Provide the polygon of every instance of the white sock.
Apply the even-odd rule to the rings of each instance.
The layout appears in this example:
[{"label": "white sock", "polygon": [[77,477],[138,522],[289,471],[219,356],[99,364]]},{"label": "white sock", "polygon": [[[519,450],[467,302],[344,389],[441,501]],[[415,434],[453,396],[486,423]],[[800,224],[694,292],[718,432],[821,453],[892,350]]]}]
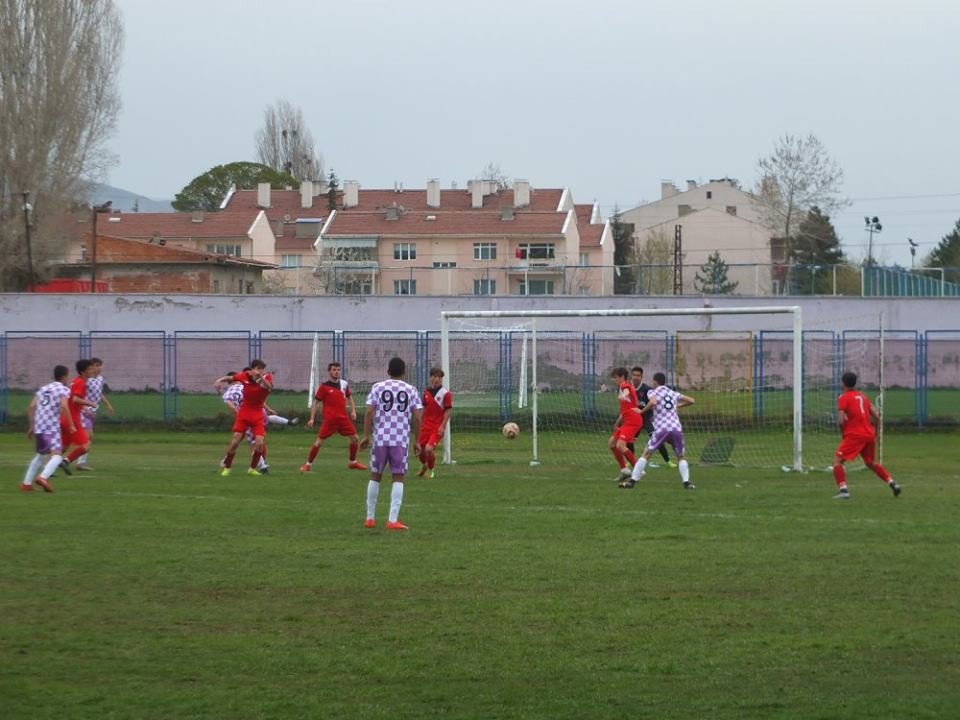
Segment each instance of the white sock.
[{"label": "white sock", "polygon": [[639,481],[644,472],[645,468],[647,464],[647,460],[641,456],[637,461],[633,468],[631,477],[634,482]]},{"label": "white sock", "polygon": [[31,461],[25,474],[23,484],[28,485],[32,485],[33,481],[43,464],[44,459],[44,455],[37,454]]},{"label": "white sock", "polygon": [[289,419],[276,415],[268,415],[267,420],[268,424],[286,425],[289,423]]},{"label": "white sock", "polygon": [[398,521],[400,509],[402,502],[404,490],[404,482],[394,482],[392,484],[390,509],[388,519],[389,522],[396,522]]},{"label": "white sock", "polygon": [[61,455],[53,455],[46,464],[43,470],[40,474],[44,479],[48,479],[60,465],[63,459]]},{"label": "white sock", "polygon": [[77,459],[77,464],[80,465],[85,465],[87,461],[88,457],[88,453],[84,453],[81,457]]},{"label": "white sock", "polygon": [[380,482],[372,480],[368,481],[367,494],[367,519],[374,519],[380,488]]},{"label": "white sock", "polygon": [[258,469],[261,470],[269,466],[265,459],[261,456],[258,463]]},{"label": "white sock", "polygon": [[689,463],[684,459],[678,462],[678,467],[680,476],[682,480],[685,484],[689,482]]}]

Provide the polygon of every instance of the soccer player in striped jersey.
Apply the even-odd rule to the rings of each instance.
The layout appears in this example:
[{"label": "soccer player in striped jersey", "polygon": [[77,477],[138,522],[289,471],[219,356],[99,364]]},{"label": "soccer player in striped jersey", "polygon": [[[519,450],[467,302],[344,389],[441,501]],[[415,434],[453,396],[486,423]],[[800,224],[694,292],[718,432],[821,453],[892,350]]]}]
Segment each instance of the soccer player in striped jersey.
[{"label": "soccer player in striped jersey", "polygon": [[899,497],[902,490],[883,466],[875,461],[876,437],[875,426],[879,426],[881,418],[864,393],[855,389],[858,379],[854,372],[845,372],[841,379],[844,390],[838,399],[838,420],[842,434],[842,439],[835,453],[833,472],[838,489],[837,499],[848,500],[850,495],[846,480],[845,462],[855,459],[858,455],[862,457],[865,465],[890,487],[894,497]]},{"label": "soccer player in striped jersey", "polygon": [[[399,520],[407,468],[409,440],[412,426],[413,436],[419,438],[422,413],[422,403],[419,390],[403,381],[406,371],[405,361],[395,356],[388,363],[388,379],[374,384],[367,397],[362,448],[369,446],[372,434],[373,438],[370,466],[371,474],[367,489],[365,528],[376,528],[375,514],[382,474],[389,468],[393,480],[387,529],[403,531],[409,528]],[[414,447],[415,454],[419,456],[421,449],[418,439]]]},{"label": "soccer player in striped jersey", "polygon": [[[94,403],[94,407],[86,407],[81,414],[81,421],[88,434],[91,445],[94,435],[95,415],[102,403],[112,416],[115,410],[104,392],[105,381],[102,376],[103,360],[96,357],[90,359],[94,374],[87,381],[87,399]],[[82,471],[89,471],[93,469],[87,463],[89,454],[89,450],[77,459],[76,469]]]},{"label": "soccer player in striped jersey", "polygon": [[46,492],[53,492],[49,479],[61,463],[63,446],[61,431],[61,420],[70,433],[76,430],[69,406],[70,390],[64,383],[69,374],[68,367],[58,364],[53,371],[54,382],[46,384],[36,392],[27,410],[28,420],[27,437],[35,440],[36,454],[30,463],[20,487],[22,492],[32,492],[34,483],[39,486]]},{"label": "soccer player in striped jersey", "polygon": [[677,456],[679,473],[684,489],[691,490],[696,489],[689,477],[689,465],[686,459],[682,424],[678,414],[680,408],[694,404],[694,399],[678,392],[666,386],[666,377],[664,373],[658,372],[653,375],[653,385],[648,394],[648,400],[642,412],[653,412],[653,432],[649,439],[643,455],[636,461],[630,478],[622,483],[619,487],[632,488],[643,475],[647,463],[652,454],[665,443],[669,443],[674,449]]},{"label": "soccer player in striped jersey", "polygon": [[435,477],[434,471],[436,459],[435,449],[444,436],[447,424],[453,411],[453,394],[443,386],[444,371],[440,367],[435,367],[430,370],[428,387],[423,392],[423,404],[424,408],[422,426],[418,440],[421,450],[419,457],[422,464],[418,476],[422,477],[427,476],[431,479]]}]

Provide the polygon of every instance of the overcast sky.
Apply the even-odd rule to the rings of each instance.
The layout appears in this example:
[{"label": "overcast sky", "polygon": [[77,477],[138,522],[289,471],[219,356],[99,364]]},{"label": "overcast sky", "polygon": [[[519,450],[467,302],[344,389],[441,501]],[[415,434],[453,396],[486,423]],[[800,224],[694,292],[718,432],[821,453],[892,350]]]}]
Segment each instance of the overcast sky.
[{"label": "overcast sky", "polygon": [[906,237],[919,241],[925,256],[960,217],[960,3],[955,0],[729,0],[725,1],[542,0],[348,0],[117,0],[125,21],[126,41],[121,78],[123,109],[113,147],[120,160],[109,176],[111,184],[158,199],[170,198],[195,176],[220,163],[254,159],[254,136],[267,105],[281,98],[301,107],[330,170],[365,187],[423,187],[430,177],[463,185],[492,160],[511,177],[529,179],[535,187],[570,187],[577,202],[599,201],[605,214],[659,198],[661,178],[683,182],[731,176],[752,188],[757,160],[785,133],[818,135],[845,171],[844,194],[855,201],[834,219],[850,257],[867,254],[863,215],[879,216],[885,230],[875,238],[875,256],[910,266]]}]

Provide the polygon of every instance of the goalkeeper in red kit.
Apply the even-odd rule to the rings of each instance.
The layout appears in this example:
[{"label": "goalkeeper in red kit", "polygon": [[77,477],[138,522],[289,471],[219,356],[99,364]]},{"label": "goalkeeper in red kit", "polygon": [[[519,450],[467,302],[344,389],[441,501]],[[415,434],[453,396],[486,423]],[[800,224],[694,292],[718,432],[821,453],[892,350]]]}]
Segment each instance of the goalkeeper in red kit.
[{"label": "goalkeeper in red kit", "polygon": [[875,426],[879,426],[880,416],[865,394],[855,389],[858,378],[854,372],[845,372],[842,377],[843,392],[838,399],[838,419],[842,434],[842,440],[836,451],[833,468],[833,472],[839,491],[835,498],[845,500],[851,498],[846,481],[845,462],[852,460],[861,455],[865,465],[890,487],[894,497],[901,495],[901,486],[897,484],[884,467],[875,461],[876,437]]}]

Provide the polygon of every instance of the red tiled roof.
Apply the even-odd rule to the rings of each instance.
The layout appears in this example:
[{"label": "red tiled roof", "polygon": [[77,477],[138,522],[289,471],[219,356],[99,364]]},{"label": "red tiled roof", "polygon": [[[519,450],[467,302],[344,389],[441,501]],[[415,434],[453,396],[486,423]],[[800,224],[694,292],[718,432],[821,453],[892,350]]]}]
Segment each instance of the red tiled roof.
[{"label": "red tiled roof", "polygon": [[313,244],[317,238],[298,238],[285,236],[277,239],[275,246],[276,252],[287,251],[294,251],[313,252]]},{"label": "red tiled roof", "polygon": [[580,247],[600,247],[600,245],[605,224],[588,224],[580,223],[578,227],[580,236]]},{"label": "red tiled roof", "polygon": [[257,210],[231,211],[203,213],[201,222],[193,222],[193,215],[189,213],[115,213],[101,216],[98,220],[98,234],[109,234],[116,237],[133,238],[151,238],[157,236],[167,238],[234,238],[245,237],[259,214]]},{"label": "red tiled roof", "polygon": [[150,243],[141,240],[101,234],[98,229],[97,238],[97,261],[104,264],[113,263],[121,264],[194,263],[206,264],[210,263],[253,266],[266,268],[275,267],[274,263],[267,263],[248,258],[223,255],[199,251],[188,248]]},{"label": "red tiled roof", "polygon": [[535,235],[561,235],[567,213],[518,211],[512,220],[502,220],[500,214],[483,211],[444,212],[440,211],[407,211],[394,220],[387,220],[384,212],[338,211],[324,233],[324,237],[363,235],[397,235],[407,236],[420,235],[469,236],[492,235],[498,236]]},{"label": "red tiled roof", "polygon": [[[410,210],[472,210],[472,195],[468,189],[441,189],[440,208],[429,208],[426,201],[426,189],[415,189],[399,192],[389,189],[361,189],[358,193],[358,206],[345,210],[351,212],[373,211],[396,204]],[[271,190],[270,207],[264,209],[271,221],[282,220],[286,214],[292,219],[310,217],[325,217],[330,213],[326,195],[314,196],[312,208],[302,208],[300,190],[291,190]],[[552,188],[530,189],[530,205],[523,209],[535,211],[556,212],[563,190]],[[225,210],[259,210],[257,203],[257,190],[236,190],[227,204]],[[514,196],[512,188],[483,197],[483,210],[499,211],[501,207],[514,205]],[[341,188],[337,196],[338,211],[342,209],[343,192]]]}]

